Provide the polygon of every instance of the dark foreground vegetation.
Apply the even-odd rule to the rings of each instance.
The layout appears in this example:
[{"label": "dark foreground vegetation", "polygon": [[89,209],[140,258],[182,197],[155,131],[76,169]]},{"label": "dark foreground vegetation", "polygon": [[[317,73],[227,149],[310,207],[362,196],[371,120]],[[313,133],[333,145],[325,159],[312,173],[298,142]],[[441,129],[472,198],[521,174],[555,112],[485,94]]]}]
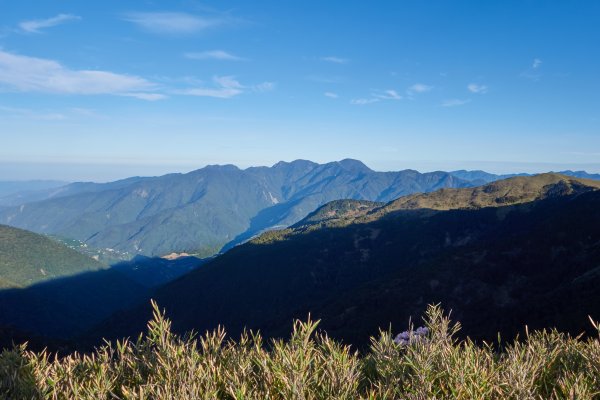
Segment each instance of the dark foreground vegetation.
[{"label": "dark foreground vegetation", "polygon": [[592,399],[600,396],[600,342],[598,337],[576,338],[551,330],[531,332],[500,349],[488,343],[477,344],[468,339],[459,341],[455,336],[460,324],[451,322],[438,306],[429,306],[424,319],[429,334],[397,344],[389,331],[373,339],[369,350],[361,354],[317,331],[317,322],[296,322],[290,339],[265,343],[259,334],[246,332],[236,341],[226,339],[225,329],[218,329],[201,336],[188,335],[183,337],[171,333],[171,324],[154,304],[154,318],[148,325],[147,334],[134,341],[127,340],[108,343],[91,354],[76,354],[60,357],[44,352],[31,352],[24,346],[0,353],[0,399],[299,399]]}]

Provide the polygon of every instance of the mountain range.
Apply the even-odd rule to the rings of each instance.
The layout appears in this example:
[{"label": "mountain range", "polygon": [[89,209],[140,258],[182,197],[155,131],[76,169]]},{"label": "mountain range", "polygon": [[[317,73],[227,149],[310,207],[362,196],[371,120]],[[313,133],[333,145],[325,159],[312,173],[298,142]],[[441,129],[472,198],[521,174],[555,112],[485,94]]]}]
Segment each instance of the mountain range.
[{"label": "mountain range", "polygon": [[[47,234],[43,235],[8,226],[0,227],[0,332],[13,332],[16,338],[30,337],[40,344],[99,344],[99,338],[138,334],[149,317],[148,299],[155,298],[168,312],[177,331],[210,329],[224,323],[233,335],[248,327],[262,330],[268,337],[288,333],[292,319],[312,315],[323,319],[322,326],[333,336],[357,345],[390,323],[404,326],[409,317],[417,317],[428,303],[441,301],[453,310],[473,337],[488,339],[499,331],[511,337],[523,324],[528,312],[530,326],[554,326],[574,332],[584,330],[585,313],[597,315],[600,300],[591,288],[598,283],[600,207],[600,181],[578,177],[600,177],[582,172],[503,177],[476,170],[420,174],[415,171],[375,172],[354,159],[322,164],[301,160],[242,170],[232,166],[211,166],[185,174],[172,174],[154,178],[135,177],[105,184],[76,183],[3,197],[8,208],[0,211],[2,220]],[[220,254],[202,261],[186,253]],[[26,195],[33,202],[9,204]],[[481,316],[486,313],[495,313],[491,323]]]},{"label": "mountain range", "polygon": [[[331,336],[360,346],[381,328],[405,325],[410,318],[418,318],[428,304],[440,302],[464,325],[464,331],[476,339],[497,340],[497,334],[512,338],[527,323],[531,329],[552,326],[577,334],[593,327],[585,325],[588,316],[600,318],[600,297],[595,289],[600,281],[600,182],[552,174],[530,177],[515,177],[474,188],[444,189],[431,193],[405,196],[384,204],[353,200],[330,202],[290,228],[265,233],[247,243],[236,247],[186,275],[157,289],[152,296],[171,318],[175,331],[184,332],[192,329],[202,332],[223,324],[234,337],[246,328],[259,329],[268,337],[280,337],[290,331],[292,319],[310,316],[322,320],[321,327]],[[130,311],[116,315],[88,332],[92,336],[117,337],[136,334],[143,329],[150,314],[149,304],[144,304]]]},{"label": "mountain range", "polygon": [[0,222],[9,225],[45,234],[51,234],[82,241],[92,247],[113,249],[131,255],[160,256],[174,252],[194,253],[202,257],[211,255],[240,243],[265,230],[293,224],[318,207],[329,201],[345,198],[378,201],[389,201],[403,195],[419,192],[429,192],[446,187],[467,187],[473,184],[446,172],[420,173],[416,171],[382,172],[373,171],[359,161],[347,159],[337,162],[319,164],[307,161],[280,162],[271,167],[254,167],[243,170],[232,165],[210,166],[185,174],[173,174],[152,178],[133,178],[105,184],[81,183],[30,193],[26,203],[15,203],[15,197],[4,198],[0,203],[8,207],[0,211]]},{"label": "mountain range", "polygon": [[[523,173],[513,174],[495,174],[480,170],[456,170],[449,173],[456,177],[465,180],[470,181],[476,185],[480,185],[517,176],[533,176],[534,174]],[[552,172],[562,175],[585,179],[600,180],[600,174],[594,174],[583,171],[562,170],[564,171]]]},{"label": "mountain range", "polygon": [[[158,177],[135,177],[107,183],[80,182],[56,187],[60,182],[31,181],[20,184],[26,191],[15,191],[15,183],[5,182],[5,186],[14,188],[10,194],[0,197],[0,223],[83,243],[90,248],[118,255],[112,261],[131,259],[136,255],[155,256],[184,252],[206,257],[228,249],[266,230],[285,227],[297,222],[318,207],[330,201],[341,199],[350,199],[386,202],[407,194],[429,192],[444,188],[456,188],[476,186],[514,176],[492,174],[482,171],[464,171],[420,173],[412,170],[393,172],[375,172],[358,160],[347,159],[323,164],[302,160],[278,163],[270,167],[253,167],[242,170],[232,165],[210,166],[184,174],[170,174]],[[600,179],[600,175],[589,174],[583,171],[563,171],[561,174],[583,178]],[[37,186],[41,190],[30,190]]]}]

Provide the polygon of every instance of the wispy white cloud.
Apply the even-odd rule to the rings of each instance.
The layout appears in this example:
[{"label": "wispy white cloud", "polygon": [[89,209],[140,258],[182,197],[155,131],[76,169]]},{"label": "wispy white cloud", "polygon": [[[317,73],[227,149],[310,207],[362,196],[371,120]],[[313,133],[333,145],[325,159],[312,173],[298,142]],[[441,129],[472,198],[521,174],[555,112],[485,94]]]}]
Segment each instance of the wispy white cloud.
[{"label": "wispy white cloud", "polygon": [[213,87],[203,87],[191,88],[178,91],[175,93],[186,95],[208,97],[221,98],[225,99],[234,97],[248,91],[261,92],[269,91],[274,89],[275,85],[273,82],[264,82],[260,84],[252,86],[246,86],[242,84],[232,76],[216,76],[212,78],[213,83]]},{"label": "wispy white cloud", "polygon": [[530,67],[525,71],[520,74],[521,77],[532,80],[533,81],[538,81],[541,79],[542,75],[541,70],[542,64],[542,60],[538,58],[534,58]]},{"label": "wispy white cloud", "polygon": [[470,92],[478,94],[483,94],[487,93],[488,89],[488,87],[487,86],[474,83],[471,83],[467,85],[467,88]]},{"label": "wispy white cloud", "polygon": [[420,83],[416,83],[407,89],[407,93],[410,94],[419,93],[423,93],[431,91],[433,88],[433,86],[427,85]]},{"label": "wispy white cloud", "polygon": [[468,99],[447,99],[442,102],[442,107],[455,107],[464,105],[470,102],[472,100]]},{"label": "wispy white cloud", "polygon": [[24,118],[32,120],[55,121],[61,121],[67,119],[67,116],[62,113],[54,112],[48,112],[44,111],[40,112],[29,109],[21,108],[9,107],[0,105],[0,115],[5,115],[12,118]]},{"label": "wispy white cloud", "polygon": [[158,93],[146,93],[140,92],[138,93],[125,93],[121,94],[122,96],[131,97],[143,100],[150,101],[155,101],[159,100],[166,99],[168,96]]},{"label": "wispy white cloud", "polygon": [[256,92],[266,92],[274,90],[276,85],[274,82],[264,82],[259,84],[252,87],[252,90]]},{"label": "wispy white cloud", "polygon": [[356,105],[363,105],[375,103],[380,101],[380,99],[379,98],[375,98],[371,97],[373,98],[364,98],[354,99],[350,101],[351,104]]},{"label": "wispy white cloud", "polygon": [[321,60],[324,61],[332,63],[341,64],[346,64],[350,61],[347,59],[334,56],[329,56],[325,57],[322,57]]},{"label": "wispy white cloud", "polygon": [[191,34],[196,33],[220,26],[224,25],[228,20],[224,18],[200,16],[186,13],[176,12],[134,12],[123,15],[123,19],[136,25],[143,30],[154,33],[163,34]]},{"label": "wispy white cloud", "polygon": [[326,92],[325,91],[324,96],[327,97],[335,99],[339,98],[339,95],[336,93],[330,92]]},{"label": "wispy white cloud", "polygon": [[155,93],[156,85],[140,77],[98,70],[72,70],[53,60],[18,55],[0,50],[0,88],[23,92],[35,92],[89,95],[108,94],[135,97],[146,100],[156,100],[165,96]]},{"label": "wispy white cloud", "polygon": [[184,54],[185,57],[189,59],[200,60],[209,60],[232,61],[244,61],[245,59],[223,50],[210,50],[212,51],[194,52],[189,52]]},{"label": "wispy white cloud", "polygon": [[41,33],[42,29],[53,27],[67,22],[81,19],[81,17],[75,15],[69,14],[59,14],[56,16],[51,18],[38,20],[33,20],[23,21],[19,23],[19,28],[23,31],[30,33]]},{"label": "wispy white cloud", "polygon": [[180,92],[182,94],[207,97],[226,98],[231,98],[243,93],[244,86],[241,84],[231,76],[215,76],[213,79],[214,87],[210,88],[202,87],[204,88],[193,88],[184,90]]},{"label": "wispy white cloud", "polygon": [[376,93],[372,95],[374,97],[383,100],[400,100],[403,98],[394,90],[385,90],[384,92],[380,93]]},{"label": "wispy white cloud", "polygon": [[351,100],[350,103],[354,105],[363,105],[375,103],[380,101],[393,100],[402,100],[403,98],[397,91],[390,89],[384,91],[371,93],[371,97],[365,98],[360,98]]},{"label": "wispy white cloud", "polygon": [[60,121],[72,119],[89,118],[103,118],[103,116],[97,113],[95,110],[86,108],[72,107],[58,111],[54,110],[40,109],[36,110],[28,108],[19,108],[0,105],[0,117],[5,118],[51,121]]},{"label": "wispy white cloud", "polygon": [[[0,91],[33,92],[78,95],[114,95],[135,98],[148,101],[155,101],[164,99],[171,95],[183,95],[202,96],[220,98],[231,98],[246,92],[262,93],[270,91],[275,89],[275,83],[267,81],[253,85],[243,85],[232,76],[213,76],[212,85],[205,86],[195,78],[187,78],[183,80],[188,88],[174,89],[172,85],[157,84],[141,77],[98,70],[72,70],[53,60],[24,56],[7,52],[0,50]],[[178,81],[170,79],[171,84]]]}]

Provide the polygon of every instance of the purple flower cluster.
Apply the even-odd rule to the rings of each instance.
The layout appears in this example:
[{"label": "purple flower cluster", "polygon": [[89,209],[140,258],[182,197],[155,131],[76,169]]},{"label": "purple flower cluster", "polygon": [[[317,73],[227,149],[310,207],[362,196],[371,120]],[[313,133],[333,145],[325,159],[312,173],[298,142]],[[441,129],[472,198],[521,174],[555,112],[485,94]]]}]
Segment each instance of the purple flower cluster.
[{"label": "purple flower cluster", "polygon": [[401,345],[407,345],[414,342],[418,342],[426,339],[426,338],[429,333],[429,329],[426,327],[420,327],[415,330],[400,332],[394,339],[394,343]]}]

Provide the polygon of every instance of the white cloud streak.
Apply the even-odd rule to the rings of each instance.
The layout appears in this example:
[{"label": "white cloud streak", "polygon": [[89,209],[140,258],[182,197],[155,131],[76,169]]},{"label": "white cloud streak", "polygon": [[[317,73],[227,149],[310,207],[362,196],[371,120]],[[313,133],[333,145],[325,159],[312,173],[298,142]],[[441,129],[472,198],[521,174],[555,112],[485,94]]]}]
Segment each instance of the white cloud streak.
[{"label": "white cloud streak", "polygon": [[189,52],[184,54],[185,58],[196,60],[208,60],[231,61],[243,61],[246,59],[232,54],[223,50],[210,50],[212,51],[194,52]]},{"label": "white cloud streak", "polygon": [[263,93],[261,92],[266,92],[274,90],[276,86],[274,82],[264,82],[259,84],[252,87],[252,91]]},{"label": "white cloud streak", "polygon": [[380,94],[373,94],[372,96],[379,99],[384,100],[400,100],[403,98],[394,90],[387,90]]},{"label": "white cloud streak", "polygon": [[375,103],[380,101],[380,99],[378,98],[361,98],[357,99],[354,99],[350,101],[351,104],[356,105],[365,105]]},{"label": "white cloud streak", "polygon": [[326,92],[325,91],[324,96],[330,98],[335,99],[339,98],[339,95],[335,93],[331,92]]},{"label": "white cloud streak", "polygon": [[470,102],[472,100],[468,99],[447,99],[449,100],[445,100],[441,103],[442,107],[455,107],[464,105]]},{"label": "white cloud streak", "polygon": [[141,77],[98,70],[75,70],[67,68],[57,61],[14,54],[0,50],[0,91],[32,92],[58,94],[79,95],[114,95],[135,98],[148,101],[155,101],[167,98],[167,94],[173,94],[222,98],[229,98],[237,96],[245,92],[261,93],[275,90],[275,83],[266,81],[255,85],[246,86],[242,84],[232,76],[213,76],[212,85],[207,87],[193,87],[176,90],[172,88],[160,87],[156,84]]},{"label": "white cloud streak", "polygon": [[19,108],[0,105],[0,117],[5,118],[51,121],[62,121],[77,118],[100,118],[102,116],[91,109],[74,107],[64,109],[60,111],[42,110],[35,110],[27,108]]},{"label": "white cloud streak", "polygon": [[225,99],[234,97],[248,91],[261,92],[269,91],[274,89],[275,85],[273,82],[266,82],[253,86],[246,86],[242,84],[232,76],[216,76],[212,78],[213,83],[213,87],[205,87],[185,89],[177,92],[179,94],[194,96],[209,97],[220,98]]},{"label": "white cloud streak", "polygon": [[0,106],[0,114],[4,114],[10,117],[15,118],[23,118],[33,120],[56,121],[61,121],[67,119],[65,115],[61,113],[51,112],[38,112],[28,109]]},{"label": "white cloud streak", "polygon": [[98,70],[72,70],[53,60],[25,56],[14,54],[0,50],[0,88],[23,92],[35,92],[64,94],[95,95],[108,94],[134,97],[146,100],[157,100],[165,96],[153,92],[155,88],[154,84],[140,77]]},{"label": "white cloud streak", "polygon": [[354,105],[363,105],[370,104],[382,101],[391,100],[402,100],[403,98],[396,90],[389,89],[382,92],[372,93],[370,98],[360,98],[351,100],[350,103]]},{"label": "white cloud streak", "polygon": [[163,94],[157,93],[145,93],[142,92],[138,93],[125,93],[121,94],[122,96],[131,97],[143,100],[150,101],[155,101],[165,99],[167,98],[167,96]]},{"label": "white cloud streak", "polygon": [[163,34],[172,34],[179,35],[192,34],[200,32],[223,25],[227,21],[222,18],[199,16],[186,13],[176,12],[136,12],[123,15],[123,19],[134,24],[143,30],[154,33]]},{"label": "white cloud streak", "polygon": [[234,97],[242,93],[244,88],[237,80],[230,76],[216,76],[212,79],[216,87],[210,88],[197,88],[187,89],[179,93],[194,96],[222,98],[229,98]]},{"label": "white cloud streak", "polygon": [[470,92],[478,94],[483,94],[487,93],[488,89],[488,87],[484,85],[474,84],[476,83],[471,83],[467,85],[467,88]]},{"label": "white cloud streak", "polygon": [[30,33],[41,33],[42,29],[53,27],[67,22],[81,19],[81,17],[75,15],[69,14],[59,14],[56,16],[51,18],[39,20],[34,20],[24,21],[19,23],[19,28],[24,31]]},{"label": "white cloud streak", "polygon": [[348,59],[332,56],[328,56],[326,57],[322,57],[321,60],[324,61],[337,64],[346,64],[350,61]]},{"label": "white cloud streak", "polygon": [[520,74],[521,77],[534,81],[538,81],[540,80],[542,76],[541,69],[542,64],[542,60],[538,58],[534,58],[530,67],[525,71]]},{"label": "white cloud streak", "polygon": [[407,93],[410,94],[419,93],[423,93],[431,91],[433,88],[433,86],[423,84],[419,83],[416,83],[407,89]]}]

